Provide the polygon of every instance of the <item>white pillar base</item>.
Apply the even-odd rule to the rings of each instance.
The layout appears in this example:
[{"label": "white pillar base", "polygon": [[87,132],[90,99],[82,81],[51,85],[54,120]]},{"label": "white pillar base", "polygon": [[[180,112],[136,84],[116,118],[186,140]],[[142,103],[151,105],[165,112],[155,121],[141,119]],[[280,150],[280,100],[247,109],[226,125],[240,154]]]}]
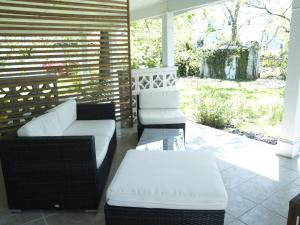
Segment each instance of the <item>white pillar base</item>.
[{"label": "white pillar base", "polygon": [[298,156],[299,155],[300,145],[300,139],[294,140],[293,141],[285,139],[280,138],[278,141],[277,148],[277,155],[289,158],[294,158]]}]

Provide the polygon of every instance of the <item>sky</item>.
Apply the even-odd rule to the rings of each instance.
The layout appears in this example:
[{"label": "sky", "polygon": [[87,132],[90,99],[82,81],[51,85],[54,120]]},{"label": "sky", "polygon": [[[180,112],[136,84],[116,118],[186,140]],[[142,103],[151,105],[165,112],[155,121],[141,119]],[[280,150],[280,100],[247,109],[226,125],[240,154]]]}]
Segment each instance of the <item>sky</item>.
[{"label": "sky", "polygon": [[[217,32],[211,32],[204,40],[207,47],[214,45],[217,41],[223,35],[226,40],[230,39],[231,33],[231,28],[230,21],[228,18],[228,13],[223,3],[217,5],[204,7],[194,11],[195,15],[193,22],[194,38],[196,41],[204,37],[209,27],[209,23]],[[249,42],[256,41],[261,42],[264,31],[267,28],[264,40],[272,38],[278,26],[286,22],[278,17],[270,16],[265,10],[261,10],[251,7],[244,7],[241,8],[239,16],[239,28],[240,39],[244,44]],[[265,2],[267,6],[272,12],[281,13],[285,11],[291,4],[291,0],[253,0],[259,3]],[[278,50],[281,47],[287,43],[285,41],[286,35],[279,35],[269,45],[269,50],[274,51]],[[230,2],[225,4],[231,8],[234,5]],[[290,16],[291,11],[289,9],[286,13],[287,16]]]}]

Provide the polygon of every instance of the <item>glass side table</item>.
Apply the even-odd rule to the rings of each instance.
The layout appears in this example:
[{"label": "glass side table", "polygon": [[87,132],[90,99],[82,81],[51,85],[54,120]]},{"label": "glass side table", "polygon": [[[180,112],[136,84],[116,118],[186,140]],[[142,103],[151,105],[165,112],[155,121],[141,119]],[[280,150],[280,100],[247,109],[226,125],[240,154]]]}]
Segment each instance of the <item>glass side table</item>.
[{"label": "glass side table", "polygon": [[138,150],[166,151],[185,151],[184,133],[183,129],[162,129],[150,128],[146,128],[143,132],[139,142],[136,148]]}]

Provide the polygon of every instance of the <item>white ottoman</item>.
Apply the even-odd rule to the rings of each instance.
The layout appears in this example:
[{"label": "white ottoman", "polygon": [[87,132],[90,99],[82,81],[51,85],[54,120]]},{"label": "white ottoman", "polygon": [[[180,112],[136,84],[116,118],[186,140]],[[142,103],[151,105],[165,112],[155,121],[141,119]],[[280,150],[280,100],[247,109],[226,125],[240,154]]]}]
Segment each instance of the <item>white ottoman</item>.
[{"label": "white ottoman", "polygon": [[212,225],[223,225],[225,211],[227,204],[227,194],[220,173],[216,164],[212,153],[205,151],[187,151],[183,152],[165,151],[144,151],[130,150],[126,155],[110,185],[106,193],[107,202],[105,209],[106,225],[187,225],[191,224]]}]

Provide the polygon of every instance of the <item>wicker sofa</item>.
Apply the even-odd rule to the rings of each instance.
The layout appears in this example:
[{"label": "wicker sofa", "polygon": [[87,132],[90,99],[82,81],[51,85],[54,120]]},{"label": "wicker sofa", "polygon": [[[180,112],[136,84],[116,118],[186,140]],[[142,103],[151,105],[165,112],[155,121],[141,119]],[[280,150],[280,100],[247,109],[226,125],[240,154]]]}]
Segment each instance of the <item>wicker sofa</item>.
[{"label": "wicker sofa", "polygon": [[115,108],[113,104],[76,104],[76,100],[70,100],[59,105],[43,115],[34,119],[26,124],[18,130],[18,137],[14,138],[8,138],[0,140],[1,157],[1,161],[6,188],[7,193],[8,205],[10,209],[78,209],[93,210],[97,209],[102,195],[109,172],[116,146]]},{"label": "wicker sofa", "polygon": [[183,129],[185,134],[185,119],[184,115],[180,112],[179,108],[180,100],[180,93],[176,90],[142,90],[137,97],[137,117],[138,126],[137,124],[138,135],[139,140],[145,128],[159,128],[172,129],[174,128]]}]

